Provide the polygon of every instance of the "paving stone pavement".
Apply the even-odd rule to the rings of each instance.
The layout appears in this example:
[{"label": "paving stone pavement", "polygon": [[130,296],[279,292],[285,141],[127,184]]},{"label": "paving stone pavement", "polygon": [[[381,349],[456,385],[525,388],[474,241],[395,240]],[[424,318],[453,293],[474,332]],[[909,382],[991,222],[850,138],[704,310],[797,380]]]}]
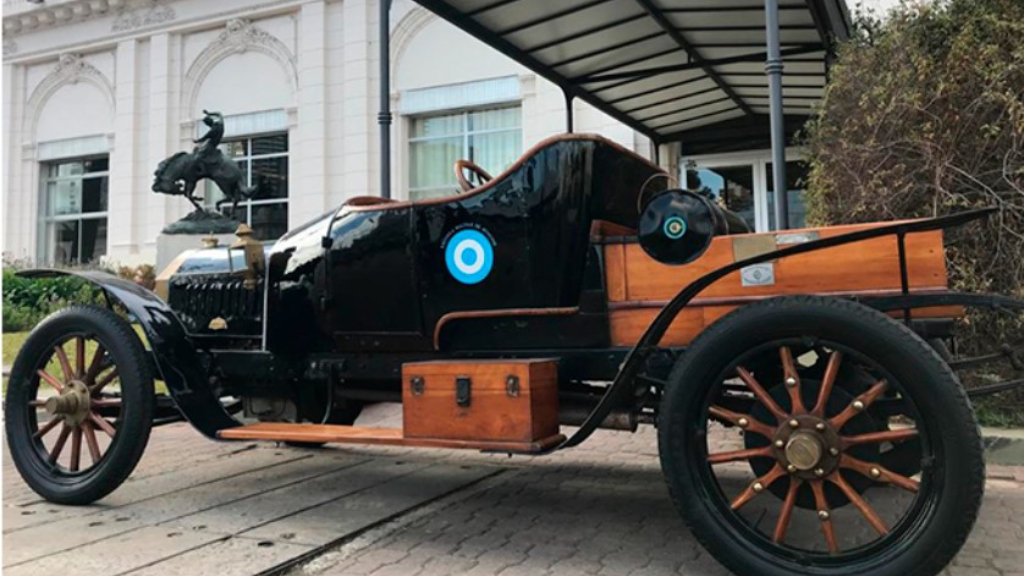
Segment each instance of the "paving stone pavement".
[{"label": "paving stone pavement", "polygon": [[[654,429],[644,428],[635,434],[601,431],[580,447],[540,458],[487,455],[469,451],[421,450],[391,447],[330,447],[320,450],[291,449],[270,444],[216,443],[203,439],[183,423],[156,429],[144,459],[128,483],[95,506],[74,508],[42,503],[21,481],[4,449],[4,574],[76,573],[133,574],[245,575],[287,570],[288,576],[546,575],[711,575],[728,573],[699,546],[670,505],[659,467]],[[981,518],[965,548],[946,572],[949,576],[1024,576],[1024,467],[991,467]],[[371,407],[359,423],[369,425],[398,425],[396,407]]]}]

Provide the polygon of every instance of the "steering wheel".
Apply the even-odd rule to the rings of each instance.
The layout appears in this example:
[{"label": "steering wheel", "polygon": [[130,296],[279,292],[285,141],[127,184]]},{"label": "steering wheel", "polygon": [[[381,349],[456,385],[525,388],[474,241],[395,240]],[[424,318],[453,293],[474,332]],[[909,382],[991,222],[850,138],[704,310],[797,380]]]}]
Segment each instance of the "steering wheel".
[{"label": "steering wheel", "polygon": [[[456,177],[459,185],[464,193],[492,180],[492,176],[486,171],[470,160],[460,159],[455,162],[454,167]],[[474,185],[466,178],[465,171],[467,169],[472,172],[479,184]]]}]

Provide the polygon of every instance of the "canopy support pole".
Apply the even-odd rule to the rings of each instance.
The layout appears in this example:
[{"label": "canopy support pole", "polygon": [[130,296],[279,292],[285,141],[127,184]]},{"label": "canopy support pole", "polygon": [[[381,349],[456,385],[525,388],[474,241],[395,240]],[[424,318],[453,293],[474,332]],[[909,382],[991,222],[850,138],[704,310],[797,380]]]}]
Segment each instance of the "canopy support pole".
[{"label": "canopy support pole", "polygon": [[391,132],[392,116],[390,108],[390,14],[391,0],[379,0],[379,49],[380,83],[378,123],[380,128],[380,189],[381,197],[391,199]]},{"label": "canopy support pole", "polygon": [[788,195],[786,174],[785,151],[786,146],[784,120],[782,85],[783,63],[780,52],[779,9],[777,0],[765,0],[767,55],[765,66],[770,92],[770,122],[773,175],[773,186],[775,194],[774,212],[776,229],[783,230],[788,229]]},{"label": "canopy support pole", "polygon": [[563,89],[563,94],[565,99],[566,111],[566,132],[571,134],[574,130],[574,112],[573,103],[575,96],[571,94],[568,90]]}]

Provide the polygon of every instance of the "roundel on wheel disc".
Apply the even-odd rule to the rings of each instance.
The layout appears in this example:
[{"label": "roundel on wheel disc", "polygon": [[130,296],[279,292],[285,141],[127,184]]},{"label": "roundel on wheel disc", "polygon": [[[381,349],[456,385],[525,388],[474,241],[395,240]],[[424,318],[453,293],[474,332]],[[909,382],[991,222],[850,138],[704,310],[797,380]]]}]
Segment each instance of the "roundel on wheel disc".
[{"label": "roundel on wheel disc", "polygon": [[489,274],[493,266],[494,257],[492,244],[489,238],[479,230],[471,229],[464,229],[454,234],[449,240],[445,249],[445,261],[448,272],[459,282],[469,285],[476,284],[484,280]]}]

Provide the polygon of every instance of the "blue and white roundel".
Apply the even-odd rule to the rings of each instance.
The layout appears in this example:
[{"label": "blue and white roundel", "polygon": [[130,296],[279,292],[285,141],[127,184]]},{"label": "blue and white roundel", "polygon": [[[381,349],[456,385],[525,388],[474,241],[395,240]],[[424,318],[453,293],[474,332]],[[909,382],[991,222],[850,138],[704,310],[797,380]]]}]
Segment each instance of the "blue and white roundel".
[{"label": "blue and white roundel", "polygon": [[455,279],[464,284],[475,284],[484,280],[490,272],[493,266],[493,249],[487,236],[475,229],[465,229],[456,233],[450,238],[445,251],[445,260],[448,271]]}]

